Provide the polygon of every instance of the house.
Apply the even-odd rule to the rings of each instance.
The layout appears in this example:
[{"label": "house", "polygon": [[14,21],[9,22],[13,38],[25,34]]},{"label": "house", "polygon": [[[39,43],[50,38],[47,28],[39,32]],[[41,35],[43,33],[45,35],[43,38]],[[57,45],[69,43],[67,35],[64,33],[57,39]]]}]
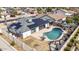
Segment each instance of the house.
[{"label": "house", "polygon": [[32,8],[27,8],[23,11],[28,15],[26,16],[34,16],[38,15],[36,8],[30,7]]},{"label": "house", "polygon": [[48,14],[48,15],[52,17],[56,20],[65,20],[66,18],[65,11],[61,10],[53,10],[52,12]]},{"label": "house", "polygon": [[11,33],[16,35],[17,36],[21,36],[19,37],[25,38],[35,32],[37,32],[44,28],[48,27],[50,23],[51,25],[52,23],[54,20],[54,19],[47,15],[43,15],[45,16],[42,16],[38,18],[34,18],[30,17],[26,18],[25,17],[20,19],[15,23],[10,24],[8,27],[9,32],[11,32]]}]

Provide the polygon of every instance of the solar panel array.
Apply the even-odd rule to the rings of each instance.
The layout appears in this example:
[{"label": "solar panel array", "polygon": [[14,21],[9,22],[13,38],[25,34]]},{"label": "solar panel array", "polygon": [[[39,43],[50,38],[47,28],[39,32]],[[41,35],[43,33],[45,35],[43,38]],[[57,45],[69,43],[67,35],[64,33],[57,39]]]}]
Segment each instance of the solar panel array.
[{"label": "solar panel array", "polygon": [[9,30],[14,33],[22,33],[30,30],[36,27],[38,27],[42,25],[45,25],[47,23],[55,21],[54,20],[54,19],[48,16],[43,16],[39,18],[29,18],[32,19],[32,22],[27,22],[28,18],[23,18],[19,19],[17,23],[14,23],[9,26]]},{"label": "solar panel array", "polygon": [[30,29],[36,27],[43,25],[47,23],[49,23],[49,21],[48,20],[44,20],[39,18],[37,19],[35,19],[31,20],[35,23],[33,24],[28,26]]}]

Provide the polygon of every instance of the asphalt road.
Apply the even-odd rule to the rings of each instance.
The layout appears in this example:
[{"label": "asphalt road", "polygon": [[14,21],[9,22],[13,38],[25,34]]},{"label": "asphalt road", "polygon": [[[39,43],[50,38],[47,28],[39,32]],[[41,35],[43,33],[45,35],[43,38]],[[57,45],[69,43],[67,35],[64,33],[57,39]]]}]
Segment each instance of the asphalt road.
[{"label": "asphalt road", "polygon": [[[12,19],[6,20],[6,23],[7,22],[14,21],[19,19],[21,18],[16,18],[18,19]],[[0,20],[0,23],[5,23],[5,19],[4,21],[3,19],[1,22]]]}]

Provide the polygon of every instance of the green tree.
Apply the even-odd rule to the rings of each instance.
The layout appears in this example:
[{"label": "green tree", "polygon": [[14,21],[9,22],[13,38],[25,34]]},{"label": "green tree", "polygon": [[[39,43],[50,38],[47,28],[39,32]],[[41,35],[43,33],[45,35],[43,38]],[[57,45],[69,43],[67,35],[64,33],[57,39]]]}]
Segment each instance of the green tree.
[{"label": "green tree", "polygon": [[74,17],[73,15],[73,20],[79,23],[79,16],[75,15]]},{"label": "green tree", "polygon": [[17,16],[17,10],[14,8],[13,8],[10,13],[12,14],[9,16],[14,17],[15,17],[16,14]]},{"label": "green tree", "polygon": [[43,13],[42,9],[43,8],[39,7],[38,6],[37,11],[39,14]]},{"label": "green tree", "polygon": [[73,23],[73,19],[69,17],[66,17],[66,23],[71,24],[69,23]]},{"label": "green tree", "polygon": [[47,12],[51,12],[52,11],[52,7],[48,7],[46,8]]},{"label": "green tree", "polygon": [[15,44],[14,40],[13,42],[12,40],[11,45],[14,46]]},{"label": "green tree", "polygon": [[67,45],[67,46],[72,47],[73,45],[72,41],[71,43],[70,41]]},{"label": "green tree", "polygon": [[64,48],[64,51],[70,51],[71,49],[72,48],[68,46]]}]

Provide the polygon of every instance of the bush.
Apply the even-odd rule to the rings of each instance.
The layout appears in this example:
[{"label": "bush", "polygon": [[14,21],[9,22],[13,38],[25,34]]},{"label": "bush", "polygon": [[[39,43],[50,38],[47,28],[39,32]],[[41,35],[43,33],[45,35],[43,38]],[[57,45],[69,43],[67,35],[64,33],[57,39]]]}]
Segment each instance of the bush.
[{"label": "bush", "polygon": [[10,17],[15,17],[15,15],[10,15]]},{"label": "bush", "polygon": [[69,41],[73,43],[74,43],[75,39],[73,38]]},{"label": "bush", "polygon": [[71,49],[72,48],[67,46],[64,50],[65,51],[70,51]]},{"label": "bush", "polygon": [[11,45],[14,46],[15,44],[14,40],[13,42],[12,40]]},{"label": "bush", "polygon": [[78,33],[76,33],[75,35],[77,38],[78,34]]},{"label": "bush", "polygon": [[69,23],[73,23],[73,20],[69,17],[66,18],[66,23],[71,24]]},{"label": "bush", "polygon": [[79,32],[79,28],[77,32],[78,34]]},{"label": "bush", "polygon": [[74,36],[74,39],[76,39],[76,36]]},{"label": "bush", "polygon": [[73,45],[72,41],[71,43],[70,41],[67,45],[68,47],[72,47]]}]

